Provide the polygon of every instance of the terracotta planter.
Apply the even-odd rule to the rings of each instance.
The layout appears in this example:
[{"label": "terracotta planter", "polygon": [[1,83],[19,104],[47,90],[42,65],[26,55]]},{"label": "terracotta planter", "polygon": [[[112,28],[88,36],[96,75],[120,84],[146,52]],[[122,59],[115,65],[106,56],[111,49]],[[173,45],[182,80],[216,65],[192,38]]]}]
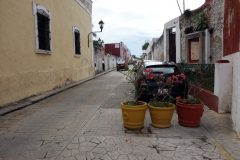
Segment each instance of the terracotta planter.
[{"label": "terracotta planter", "polygon": [[203,107],[205,106],[202,104],[185,104],[177,102],[176,104],[176,108],[178,116],[178,121],[180,125],[188,127],[195,127],[199,126],[200,122],[200,118],[202,117],[204,111]]},{"label": "terracotta planter", "polygon": [[122,114],[124,127],[128,129],[139,129],[143,127],[144,125],[144,121],[147,107],[147,103],[142,101],[137,101],[143,104],[142,105],[130,106],[122,104],[125,102],[122,102],[121,104]]},{"label": "terracotta planter", "polygon": [[175,105],[172,106],[174,107],[157,107],[151,106],[149,103],[148,105],[150,112],[152,122],[151,125],[158,128],[167,128],[171,126],[171,121],[175,107]]}]

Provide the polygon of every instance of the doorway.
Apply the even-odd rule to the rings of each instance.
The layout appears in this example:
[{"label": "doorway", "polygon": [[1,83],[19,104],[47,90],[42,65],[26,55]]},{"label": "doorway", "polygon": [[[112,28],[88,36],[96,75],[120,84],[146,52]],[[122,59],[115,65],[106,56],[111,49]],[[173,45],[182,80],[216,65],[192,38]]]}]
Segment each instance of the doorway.
[{"label": "doorway", "polygon": [[170,29],[169,30],[169,61],[171,61],[175,63],[176,63],[176,28],[172,28]]},{"label": "doorway", "polygon": [[189,39],[189,43],[188,41],[189,45],[188,43],[189,49],[188,48],[189,52],[188,54],[189,59],[189,63],[198,63],[199,59],[199,52],[200,48],[198,47],[200,47],[199,42],[199,38],[195,38],[193,39]]}]

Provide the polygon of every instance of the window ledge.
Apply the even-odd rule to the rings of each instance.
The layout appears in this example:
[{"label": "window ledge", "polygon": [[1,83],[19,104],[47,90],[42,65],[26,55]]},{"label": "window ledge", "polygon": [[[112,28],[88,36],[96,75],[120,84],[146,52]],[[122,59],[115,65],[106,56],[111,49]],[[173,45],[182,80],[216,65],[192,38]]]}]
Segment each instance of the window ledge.
[{"label": "window ledge", "polygon": [[54,52],[50,51],[37,49],[36,53],[45,54],[52,54]]},{"label": "window ledge", "polygon": [[75,54],[74,53],[74,57],[81,57],[81,55]]}]

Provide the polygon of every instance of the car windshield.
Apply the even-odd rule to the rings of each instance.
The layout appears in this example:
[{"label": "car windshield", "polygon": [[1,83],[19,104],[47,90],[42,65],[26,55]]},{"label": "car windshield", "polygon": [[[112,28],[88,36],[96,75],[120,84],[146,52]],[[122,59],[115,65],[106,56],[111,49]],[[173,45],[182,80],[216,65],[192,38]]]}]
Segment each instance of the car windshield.
[{"label": "car windshield", "polygon": [[179,73],[180,72],[178,68],[175,66],[149,66],[145,68],[151,68],[153,72],[154,73],[169,74],[175,73]]},{"label": "car windshield", "polygon": [[118,64],[124,64],[126,62],[124,61],[119,61]]}]

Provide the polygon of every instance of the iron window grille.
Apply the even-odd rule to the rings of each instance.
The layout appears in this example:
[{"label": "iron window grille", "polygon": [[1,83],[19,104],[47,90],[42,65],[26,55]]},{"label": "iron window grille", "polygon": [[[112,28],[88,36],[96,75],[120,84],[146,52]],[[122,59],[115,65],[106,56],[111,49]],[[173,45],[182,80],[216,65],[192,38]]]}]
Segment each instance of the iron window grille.
[{"label": "iron window grille", "polygon": [[75,41],[75,54],[77,55],[81,55],[81,51],[80,40],[80,32],[76,30],[74,31]]},{"label": "iron window grille", "polygon": [[44,11],[40,10],[39,10],[37,14],[38,32],[39,48],[39,49],[44,50],[50,51],[51,50],[50,47],[50,43],[51,39],[50,35],[51,35],[49,24],[50,24],[50,20],[48,16]]}]

